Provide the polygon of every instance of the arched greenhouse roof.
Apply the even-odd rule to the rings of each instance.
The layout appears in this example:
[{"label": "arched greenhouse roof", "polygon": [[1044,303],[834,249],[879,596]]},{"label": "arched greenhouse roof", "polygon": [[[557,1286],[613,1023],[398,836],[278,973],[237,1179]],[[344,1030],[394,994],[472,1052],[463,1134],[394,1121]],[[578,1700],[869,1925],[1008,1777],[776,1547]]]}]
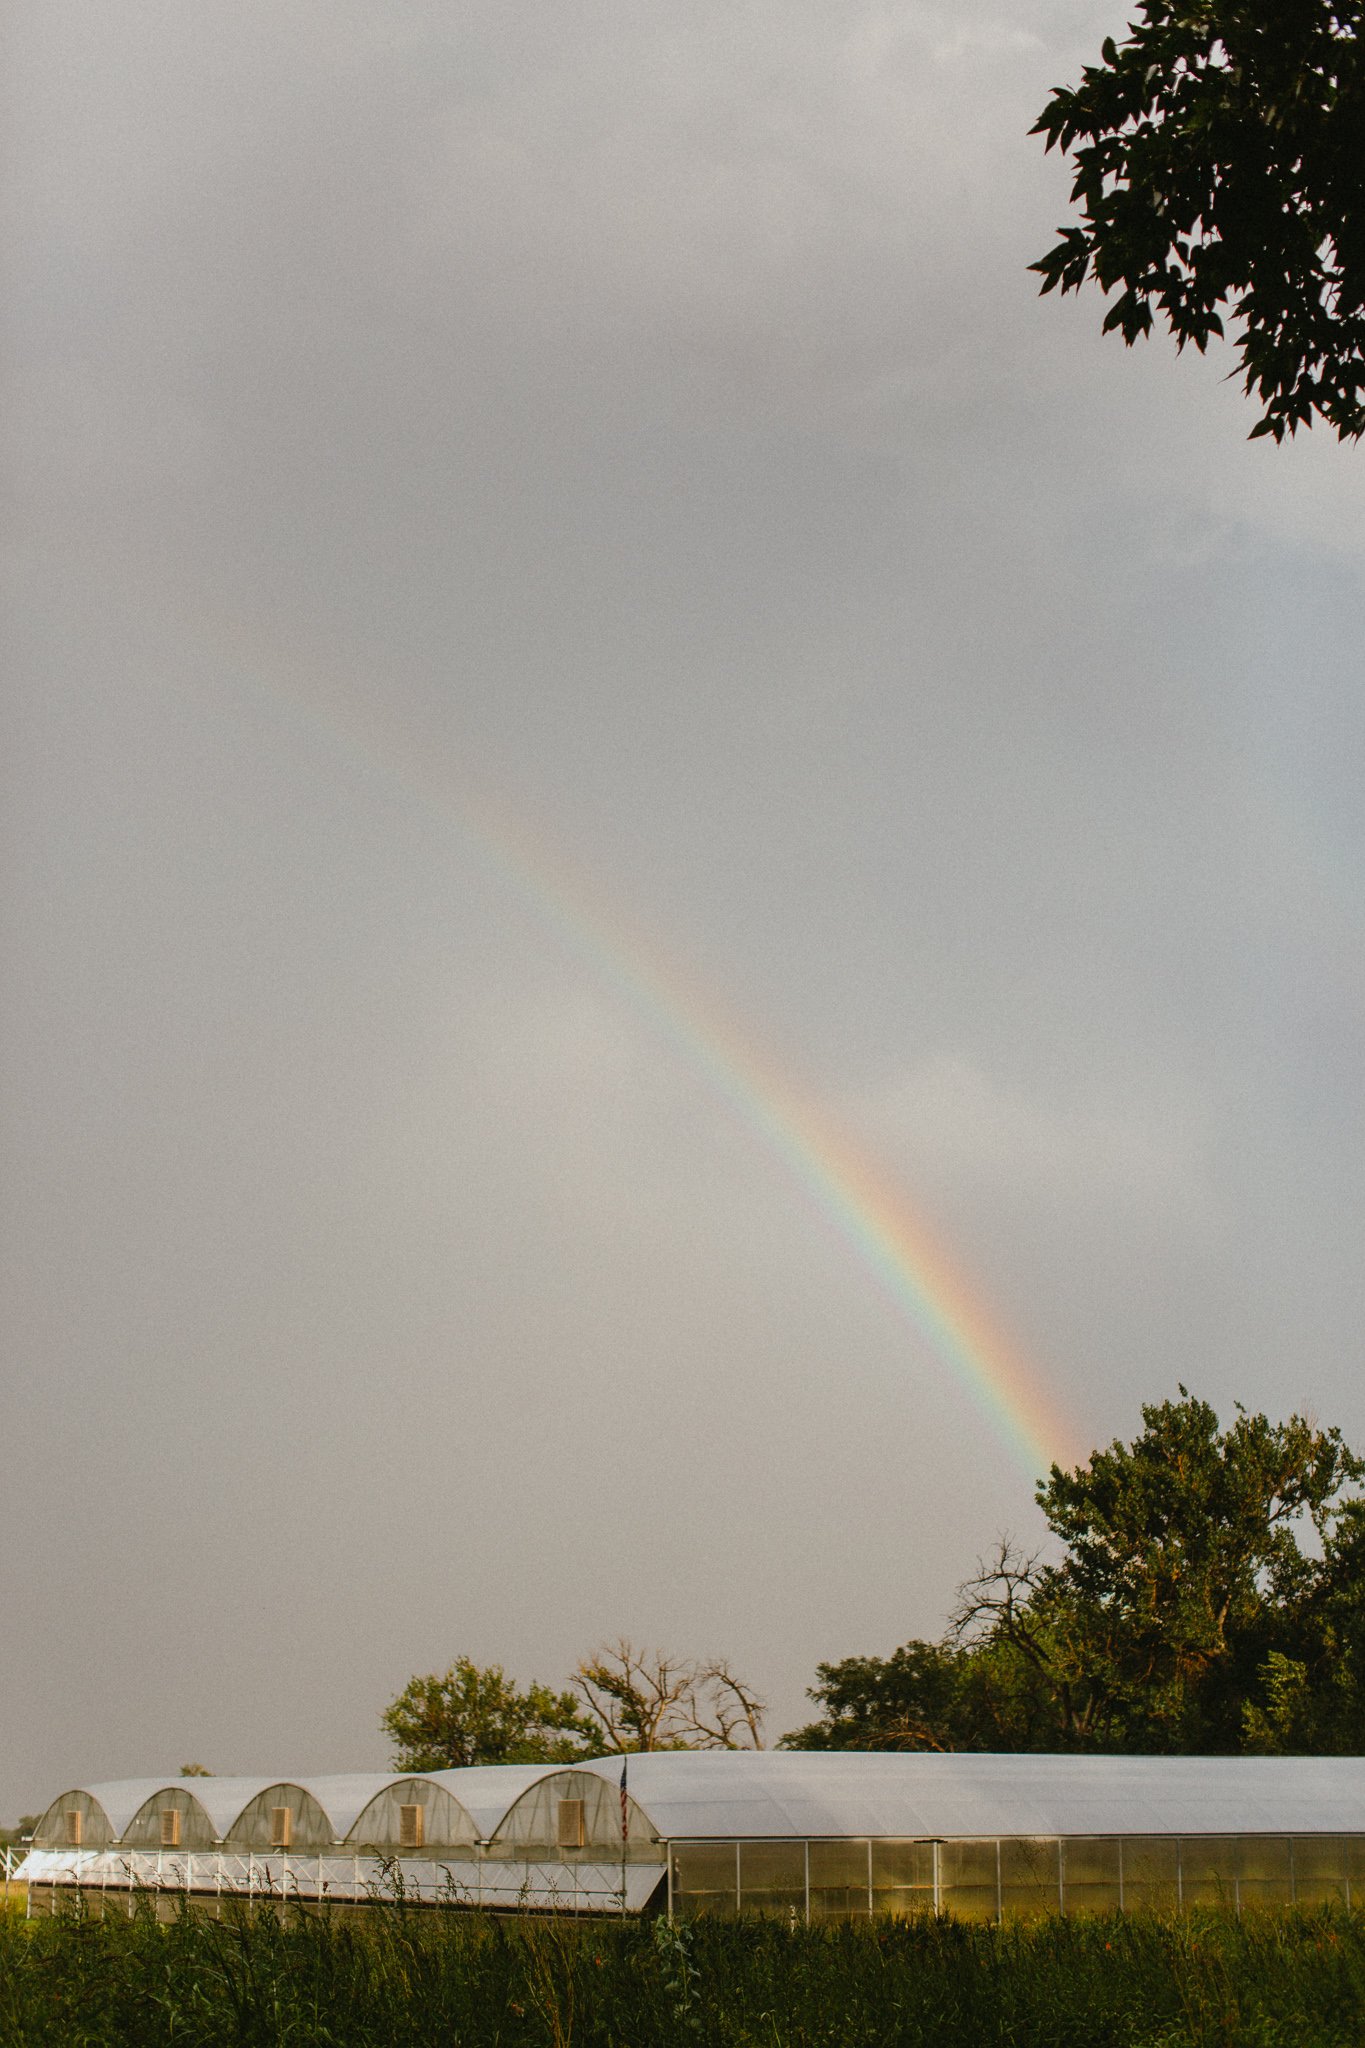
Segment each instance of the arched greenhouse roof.
[{"label": "arched greenhouse roof", "polygon": [[[629,1757],[628,1788],[665,1839],[1035,1836],[1365,1833],[1365,1758],[1137,1757],[896,1753],[740,1752],[658,1752]],[[619,1782],[620,1758],[604,1758],[580,1766]]]},{"label": "arched greenhouse roof", "polygon": [[278,1787],[283,1791],[297,1790],[311,1797],[321,1810],[339,1842],[372,1799],[399,1780],[389,1772],[316,1777],[223,1777],[209,1776],[150,1778],[100,1783],[73,1789],[51,1804],[47,1813],[59,1812],[77,1789],[106,1812],[115,1842],[121,1839],[143,1808],[172,1792],[189,1795],[207,1814],[217,1839],[228,1839],[244,1813],[261,1795]]},{"label": "arched greenhouse roof", "polygon": [[194,1789],[199,1780],[191,1777],[158,1786],[119,1832],[118,1841],[132,1846],[153,1847],[160,1843],[162,1816],[169,1810],[179,1812],[182,1824],[186,1824],[183,1838],[178,1838],[177,1845],[192,1849],[211,1847],[217,1838],[217,1828],[207,1808]]},{"label": "arched greenhouse roof", "polygon": [[166,1779],[154,1786],[148,1796],[173,1789],[190,1790],[208,1814],[219,1839],[230,1838],[244,1813],[262,1794],[277,1788],[299,1790],[314,1799],[331,1826],[336,1839],[340,1840],[373,1793],[391,1780],[387,1774],[357,1774],[320,1778],[276,1775],[255,1777],[203,1777]]},{"label": "arched greenhouse roof", "polygon": [[275,1781],[296,1785],[315,1800],[332,1824],[336,1840],[340,1842],[348,1835],[358,1817],[376,1796],[394,1782],[394,1773],[356,1773],[321,1777],[304,1777]]},{"label": "arched greenhouse roof", "polygon": [[[1127,1757],[904,1753],[656,1752],[628,1757],[628,1795],[660,1840],[775,1838],[943,1838],[1024,1836],[1365,1833],[1365,1758]],[[548,1777],[586,1770],[619,1787],[622,1758],[613,1756],[564,1765],[483,1766],[418,1774],[374,1773],[317,1777],[147,1778],[75,1787],[50,1804],[35,1837],[75,1798],[90,1799],[106,1816],[116,1842],[148,1803],[173,1790],[199,1802],[219,1840],[228,1840],[247,1809],[267,1791],[296,1789],[317,1803],[337,1844],[348,1838],[366,1807],[397,1784],[435,1784],[469,1817],[471,1838],[489,1843],[522,1795]]]},{"label": "arched greenhouse roof", "polygon": [[491,1838],[516,1800],[542,1779],[568,1767],[554,1764],[472,1766],[434,1771],[425,1775],[453,1795],[470,1815],[481,1841]]},{"label": "arched greenhouse roof", "polygon": [[508,1852],[556,1843],[560,1800],[580,1801],[580,1824],[585,1831],[577,1847],[615,1853],[618,1845],[638,1847],[661,1840],[649,1815],[638,1802],[633,1788],[628,1788],[627,1811],[630,1823],[623,1837],[619,1789],[620,1757],[613,1771],[594,1770],[581,1763],[542,1771],[508,1806],[491,1840]]},{"label": "arched greenhouse roof", "polygon": [[347,1832],[346,1840],[355,1846],[377,1844],[398,1848],[402,1846],[401,1815],[407,1806],[420,1805],[424,1810],[423,1845],[471,1849],[478,1837],[478,1825],[466,1807],[441,1780],[442,1773],[388,1774],[362,1808]]},{"label": "arched greenhouse roof", "polygon": [[162,1781],[157,1790],[163,1794],[172,1789],[189,1789],[211,1819],[216,1836],[223,1838],[230,1834],[234,1822],[255,1797],[275,1784],[290,1781],[277,1778],[195,1776],[188,1779],[178,1777]]},{"label": "arched greenhouse roof", "polygon": [[120,1784],[95,1788],[71,1787],[51,1801],[34,1828],[33,1839],[36,1844],[52,1843],[56,1834],[65,1834],[65,1816],[74,1807],[84,1815],[82,1801],[100,1816],[104,1824],[99,1833],[107,1832],[109,1840],[117,1840],[119,1827],[105,1802],[106,1795],[127,1825],[126,1801],[137,1789],[138,1780]]}]

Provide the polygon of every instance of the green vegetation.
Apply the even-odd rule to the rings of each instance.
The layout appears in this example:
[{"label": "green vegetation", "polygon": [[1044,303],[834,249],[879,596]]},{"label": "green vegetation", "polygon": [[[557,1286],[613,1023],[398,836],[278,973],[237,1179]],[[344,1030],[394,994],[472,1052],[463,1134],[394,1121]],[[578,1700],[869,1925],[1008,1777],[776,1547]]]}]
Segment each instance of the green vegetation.
[{"label": "green vegetation", "polygon": [[395,1747],[395,1770],[415,1772],[477,1764],[542,1763],[569,1764],[586,1757],[664,1749],[760,1747],[764,1704],[722,1660],[677,1660],[660,1651],[644,1652],[621,1637],[579,1661],[569,1690],[557,1691],[536,1682],[521,1690],[500,1666],[481,1667],[462,1655],[444,1673],[413,1677],[380,1718]]},{"label": "green vegetation", "polygon": [[0,2041],[8,2048],[104,2048],[104,2044],[318,2048],[541,2048],[671,2048],[690,2040],[716,2048],[983,2048],[1025,2043],[1050,2048],[1356,2048],[1365,2026],[1365,1924],[1327,1911],[1285,1921],[1058,1921],[1004,1930],[922,1921],[793,1930],[775,1922],[583,1926],[553,1921],[513,1924],[397,1907],[349,1917],[262,1912],[216,1921],[187,1915],[160,1927],[151,1914],[0,1924]]},{"label": "green vegetation", "polygon": [[[1047,1559],[1005,1541],[962,1587],[945,1638],[819,1664],[810,1694],[820,1717],[781,1738],[781,1748],[1180,1753],[1345,1754],[1365,1752],[1365,1499],[1354,1493],[1365,1467],[1336,1431],[1297,1415],[1281,1423],[1239,1408],[1226,1429],[1211,1406],[1180,1387],[1179,1398],[1143,1407],[1143,1429],[1130,1445],[1115,1441],[1069,1473],[1055,1464],[1035,1495],[1053,1541]],[[565,1689],[515,1684],[501,1668],[459,1657],[445,1673],[413,1678],[381,1716],[401,1771],[501,1762],[570,1763],[587,1756],[662,1749],[762,1747],[763,1702],[724,1660],[681,1660],[618,1640],[582,1658]]]},{"label": "green vegetation", "polygon": [[500,1666],[480,1667],[462,1655],[442,1674],[414,1677],[380,1717],[395,1746],[395,1769],[416,1772],[478,1764],[565,1763],[596,1752],[591,1743],[591,1730],[580,1714],[575,1696],[533,1683],[523,1691]]},{"label": "green vegetation", "polygon": [[1104,40],[1100,64],[1085,67],[1078,87],[1055,89],[1034,130],[1073,157],[1080,224],[1064,227],[1054,248],[1036,264],[1044,289],[1076,290],[1088,277],[1119,293],[1103,324],[1131,343],[1161,314],[1180,347],[1222,334],[1225,310],[1240,330],[1239,348],[1245,387],[1264,407],[1254,434],[1281,438],[1320,416],[1345,440],[1365,433],[1365,189],[1359,172],[1365,116],[1365,11],[1356,0],[1141,0],[1124,41]]},{"label": "green vegetation", "polygon": [[1282,1424],[1240,1410],[1226,1430],[1211,1407],[1180,1388],[1180,1399],[1143,1408],[1144,1430],[1129,1446],[1116,1442],[1070,1473],[1054,1465],[1036,1497],[1061,1553],[1054,1562],[1023,1554],[1007,1540],[962,1588],[947,1636],[940,1642],[911,1641],[887,1657],[859,1656],[820,1665],[811,1695],[822,1717],[782,1739],[789,1748],[1315,1754],[1365,1750],[1365,1501],[1347,1491],[1365,1472],[1338,1432],[1297,1416]]}]

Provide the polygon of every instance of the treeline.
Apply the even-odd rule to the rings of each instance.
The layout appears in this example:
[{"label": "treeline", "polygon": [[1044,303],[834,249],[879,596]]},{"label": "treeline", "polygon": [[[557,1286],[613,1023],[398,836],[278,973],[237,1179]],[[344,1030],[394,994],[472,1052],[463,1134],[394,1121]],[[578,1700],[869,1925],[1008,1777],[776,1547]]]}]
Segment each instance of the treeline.
[{"label": "treeline", "polygon": [[413,1678],[384,1712],[380,1722],[394,1744],[396,1770],[418,1772],[473,1764],[539,1762],[567,1763],[587,1756],[663,1749],[761,1747],[765,1704],[722,1660],[676,1660],[661,1652],[645,1653],[624,1638],[602,1646],[579,1663],[567,1688],[558,1690],[536,1682],[522,1689],[498,1666],[481,1667],[462,1655],[443,1673]]},{"label": "treeline", "polygon": [[[1070,1473],[1054,1465],[1035,1495],[1052,1542],[1036,1553],[1005,1539],[962,1586],[943,1638],[820,1664],[809,1693],[818,1717],[779,1738],[779,1748],[1309,1754],[1365,1751],[1365,1499],[1357,1492],[1365,1467],[1336,1430],[1297,1415],[1280,1424],[1238,1407],[1230,1426],[1182,1386],[1177,1399],[1143,1408],[1144,1429],[1129,1445],[1116,1441]],[[482,1762],[555,1761],[644,1749],[762,1747],[765,1703],[723,1660],[679,1661],[619,1640],[583,1659],[564,1688],[518,1687],[502,1670],[459,1657],[446,1673],[413,1678],[381,1716],[400,1770]]]}]

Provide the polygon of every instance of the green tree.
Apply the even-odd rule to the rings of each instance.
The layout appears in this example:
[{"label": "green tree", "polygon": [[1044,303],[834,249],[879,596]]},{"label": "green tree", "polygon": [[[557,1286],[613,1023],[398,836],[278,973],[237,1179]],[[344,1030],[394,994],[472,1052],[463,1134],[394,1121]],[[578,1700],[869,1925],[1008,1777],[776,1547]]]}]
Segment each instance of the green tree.
[{"label": "green tree", "polygon": [[1100,64],[1084,67],[1079,86],[1055,88],[1033,131],[1074,159],[1072,198],[1081,216],[1037,264],[1044,292],[1074,290],[1091,277],[1107,292],[1119,291],[1103,323],[1130,344],[1151,330],[1155,308],[1179,344],[1203,351],[1228,314],[1235,326],[1245,388],[1264,408],[1253,434],[1282,438],[1321,416],[1344,440],[1365,433],[1365,180],[1361,173],[1365,112],[1365,0],[1140,0],[1125,41],[1104,40]]},{"label": "green tree", "polygon": [[1248,1750],[1269,1753],[1358,1754],[1365,1750],[1365,1501],[1345,1501],[1324,1538],[1323,1554],[1306,1597],[1299,1605],[1296,1629],[1268,1654],[1257,1673],[1257,1683],[1243,1707],[1243,1743]]},{"label": "green tree", "polygon": [[991,1746],[979,1740],[964,1696],[971,1657],[963,1650],[913,1639],[887,1657],[863,1656],[817,1665],[817,1682],[807,1694],[822,1710],[820,1719],[782,1737],[779,1748],[803,1750],[951,1750]]},{"label": "green tree", "polygon": [[1032,1567],[1017,1586],[1000,1563],[966,1587],[953,1625],[956,1638],[1007,1647],[1027,1662],[1052,1695],[1059,1735],[1070,1746],[1154,1750],[1237,1749],[1244,1738],[1243,1708],[1272,1652],[1298,1640],[1313,1605],[1323,1599],[1323,1564],[1300,1544],[1307,1531],[1326,1549],[1343,1510],[1343,1489],[1365,1473],[1334,1428],[1325,1431],[1298,1415],[1281,1424],[1240,1410],[1225,1431],[1213,1409],[1181,1388],[1179,1400],[1143,1407],[1144,1431],[1128,1446],[1116,1441],[1070,1474],[1055,1466],[1036,1494],[1049,1527],[1065,1548],[1061,1563]]},{"label": "green tree", "polygon": [[581,1715],[575,1694],[533,1683],[522,1691],[499,1666],[480,1667],[467,1657],[458,1657],[445,1673],[414,1677],[383,1712],[380,1722],[395,1747],[394,1769],[413,1773],[476,1764],[529,1763],[567,1763],[601,1752],[601,1744],[592,1725]]},{"label": "green tree", "polygon": [[1012,1751],[1053,1747],[1051,1707],[1047,1692],[1027,1665],[1008,1651],[989,1645],[964,1646],[913,1639],[887,1657],[857,1656],[817,1666],[817,1682],[807,1694],[821,1709],[821,1718],[781,1737],[779,1748],[800,1750],[871,1750]]},{"label": "green tree", "polygon": [[1007,1538],[963,1587],[943,1644],[909,1643],[889,1658],[854,1658],[821,1667],[812,1693],[823,1718],[783,1739],[788,1747],[1184,1751],[1355,1751],[1365,1746],[1365,1501],[1346,1492],[1365,1472],[1338,1432],[1296,1415],[1281,1424],[1239,1409],[1226,1430],[1211,1407],[1180,1388],[1179,1399],[1143,1408],[1144,1429],[1130,1445],[1116,1442],[1070,1473],[1055,1465],[1036,1495],[1060,1553],[1051,1561],[1021,1553]]}]

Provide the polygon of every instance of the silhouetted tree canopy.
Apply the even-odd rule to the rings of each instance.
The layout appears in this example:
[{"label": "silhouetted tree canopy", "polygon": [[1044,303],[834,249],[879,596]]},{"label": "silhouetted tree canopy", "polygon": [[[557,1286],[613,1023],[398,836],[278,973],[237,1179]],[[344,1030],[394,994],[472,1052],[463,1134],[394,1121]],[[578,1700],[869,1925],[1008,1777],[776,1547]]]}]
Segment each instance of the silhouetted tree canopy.
[{"label": "silhouetted tree canopy", "polygon": [[1131,344],[1161,314],[1180,347],[1191,341],[1201,352],[1231,317],[1246,388],[1264,407],[1253,435],[1283,436],[1321,416],[1344,440],[1365,429],[1365,0],[1141,0],[1124,42],[1104,41],[1100,64],[1085,67],[1078,87],[1056,87],[1033,131],[1073,157],[1080,224],[1062,227],[1057,245],[1036,264],[1045,291],[1077,289],[1089,277],[1118,294],[1103,323]]},{"label": "silhouetted tree canopy", "polygon": [[908,1642],[888,1658],[858,1657],[820,1666],[811,1694],[822,1718],[782,1739],[784,1747],[1203,1752],[1355,1752],[1365,1748],[1365,1502],[1347,1491],[1365,1472],[1338,1432],[1296,1415],[1281,1424],[1240,1410],[1225,1430],[1211,1407],[1180,1388],[1180,1399],[1143,1408],[1144,1430],[1129,1446],[1116,1442],[1070,1473],[1055,1465],[1036,1496],[1062,1554],[1048,1563],[1005,1540],[964,1586],[943,1643]]}]

